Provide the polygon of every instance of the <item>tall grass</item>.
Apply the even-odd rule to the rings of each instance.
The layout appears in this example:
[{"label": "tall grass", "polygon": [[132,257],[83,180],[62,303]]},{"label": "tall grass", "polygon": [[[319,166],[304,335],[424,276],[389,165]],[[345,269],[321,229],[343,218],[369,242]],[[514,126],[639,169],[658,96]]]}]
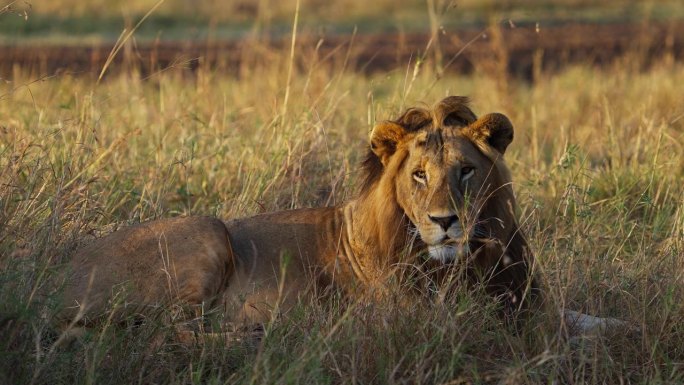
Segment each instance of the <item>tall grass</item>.
[{"label": "tall grass", "polygon": [[[201,68],[194,77],[173,69],[142,80],[138,76],[112,75],[97,85],[95,78],[64,74],[33,83],[34,77],[19,68],[0,92],[0,309],[3,337],[0,341],[0,383],[526,383],[675,383],[684,381],[684,306],[684,186],[684,108],[681,97],[684,69],[681,65],[657,66],[643,74],[620,65],[606,70],[575,67],[529,84],[510,79],[506,92],[483,72],[466,78],[447,74],[438,82],[428,66],[366,77],[345,71],[343,65],[310,60],[299,61],[288,77],[289,54],[284,51],[243,70],[237,78]],[[403,108],[422,102],[431,103],[449,94],[471,95],[477,113],[499,111],[508,115],[516,126],[516,138],[507,155],[519,201],[521,221],[537,258],[550,309],[571,308],[597,315],[618,317],[642,329],[640,334],[622,333],[603,338],[566,341],[554,315],[539,314],[516,335],[501,325],[488,299],[464,290],[449,304],[419,304],[410,309],[382,305],[338,307],[336,302],[303,304],[287,318],[268,326],[262,343],[224,344],[216,340],[187,346],[165,337],[168,326],[154,323],[130,328],[102,324],[72,343],[55,348],[58,336],[51,319],[59,305],[50,280],[82,240],[133,222],[180,215],[211,215],[230,219],[266,211],[340,203],[353,195],[370,128],[375,121],[395,117]]]}]

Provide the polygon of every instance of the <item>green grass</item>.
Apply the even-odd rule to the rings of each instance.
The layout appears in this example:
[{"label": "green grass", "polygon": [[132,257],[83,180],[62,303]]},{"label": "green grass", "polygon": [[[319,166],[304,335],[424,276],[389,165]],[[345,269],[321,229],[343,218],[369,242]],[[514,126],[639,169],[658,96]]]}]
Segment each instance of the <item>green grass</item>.
[{"label": "green grass", "polygon": [[[437,25],[448,31],[466,28],[480,29],[490,24],[491,20],[513,21],[517,25],[533,25],[537,22],[544,28],[559,24],[585,22],[599,23],[652,22],[670,22],[684,19],[684,6],[677,0],[644,1],[612,0],[599,2],[580,0],[547,0],[519,1],[514,4],[490,0],[433,1],[409,0],[398,3],[390,0],[377,0],[371,3],[359,0],[341,0],[330,2],[301,0],[300,29],[313,35],[329,34],[417,32],[421,33],[430,32],[429,4],[434,4]],[[114,42],[124,28],[132,25],[156,4],[158,0],[125,1],[117,0],[94,0],[88,1],[66,0],[34,0],[26,2],[13,2],[0,21],[0,42],[19,44],[34,43],[73,44]],[[177,40],[233,39],[252,34],[279,36],[290,32],[296,1],[256,1],[234,0],[221,1],[205,0],[198,1],[166,0],[138,31],[135,37],[140,41],[152,41],[156,39]]]},{"label": "green grass", "polygon": [[[0,382],[7,383],[445,383],[676,383],[684,381],[683,273],[684,269],[684,119],[680,85],[684,82],[684,66],[664,63],[646,72],[634,72],[626,62],[604,70],[578,67],[542,77],[533,85],[508,79],[508,86],[480,71],[469,77],[449,75],[438,80],[430,65],[368,77],[346,71],[339,61],[319,62],[314,56],[298,57],[285,106],[289,52],[270,52],[268,57],[243,68],[237,78],[202,69],[195,76],[173,69],[144,80],[135,75],[113,75],[98,85],[92,78],[61,75],[32,83],[36,76],[18,68],[0,91],[0,310],[3,337],[0,341]],[[79,240],[130,223],[162,217],[206,214],[228,219],[268,211],[339,203],[352,196],[369,131],[375,121],[395,117],[402,109],[420,102],[432,103],[449,94],[471,95],[477,114],[499,111],[508,115],[516,126],[516,137],[507,155],[519,201],[521,221],[536,256],[551,310],[564,306],[597,315],[618,317],[642,329],[642,335],[626,333],[572,344],[563,339],[554,314],[539,314],[516,335],[504,327],[486,297],[462,289],[448,304],[422,304],[410,309],[382,305],[338,307],[338,302],[303,304],[287,319],[269,325],[262,344],[244,343],[227,346],[216,341],[187,346],[173,340],[168,324],[154,322],[135,328],[102,324],[70,344],[55,348],[59,333],[50,320],[60,306],[51,283],[61,264],[69,260]]]}]

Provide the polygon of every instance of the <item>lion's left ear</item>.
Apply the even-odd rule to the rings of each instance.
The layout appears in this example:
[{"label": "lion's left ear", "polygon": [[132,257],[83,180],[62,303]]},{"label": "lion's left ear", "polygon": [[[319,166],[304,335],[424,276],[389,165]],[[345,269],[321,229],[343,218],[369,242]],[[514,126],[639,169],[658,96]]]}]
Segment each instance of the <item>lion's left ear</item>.
[{"label": "lion's left ear", "polygon": [[514,128],[511,122],[505,115],[498,113],[492,113],[483,116],[464,129],[463,132],[475,141],[484,141],[503,155],[506,149],[513,139]]},{"label": "lion's left ear", "polygon": [[371,148],[374,153],[379,157],[383,165],[386,166],[391,156],[396,150],[398,143],[403,139],[406,134],[406,129],[397,123],[386,121],[376,125],[373,129],[370,136]]}]

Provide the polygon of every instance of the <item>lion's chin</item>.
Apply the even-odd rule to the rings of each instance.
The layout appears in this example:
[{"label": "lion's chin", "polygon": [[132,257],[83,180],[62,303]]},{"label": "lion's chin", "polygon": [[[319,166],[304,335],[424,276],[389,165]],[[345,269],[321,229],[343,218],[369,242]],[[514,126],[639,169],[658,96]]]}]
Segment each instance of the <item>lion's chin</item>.
[{"label": "lion's chin", "polygon": [[442,263],[448,263],[452,262],[456,259],[461,257],[468,252],[468,245],[459,245],[443,244],[441,245],[428,245],[428,251],[431,259],[438,261]]}]

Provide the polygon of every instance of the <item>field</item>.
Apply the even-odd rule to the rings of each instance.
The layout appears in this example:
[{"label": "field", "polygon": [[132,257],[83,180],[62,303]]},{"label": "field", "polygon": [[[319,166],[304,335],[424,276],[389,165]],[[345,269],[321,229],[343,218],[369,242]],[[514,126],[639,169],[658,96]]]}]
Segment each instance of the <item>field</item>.
[{"label": "field", "polygon": [[[626,56],[603,68],[577,64],[552,73],[538,73],[532,82],[509,76],[505,71],[478,70],[469,75],[443,74],[432,60],[414,62],[384,73],[364,74],[351,70],[342,51],[339,61],[313,55],[290,55],[289,49],[256,54],[237,75],[199,66],[193,74],[176,67],[141,77],[135,70],[113,72],[104,79],[63,73],[48,76],[16,66],[0,89],[0,327],[0,384],[134,383],[195,384],[244,383],[451,383],[551,384],[684,383],[684,175],[684,65],[665,57],[645,70],[633,64],[644,57]],[[470,95],[476,114],[498,111],[511,117],[517,137],[506,154],[520,206],[518,215],[537,259],[536,267],[546,293],[548,314],[538,314],[516,334],[503,325],[489,299],[465,287],[455,301],[444,304],[422,303],[410,309],[381,305],[303,303],[286,318],[267,326],[261,343],[206,340],[193,344],[178,344],[169,325],[152,321],[127,327],[104,322],[77,340],[66,342],[52,322],[60,304],[54,278],[80,242],[132,223],[170,216],[203,215],[232,218],[270,211],[337,204],[355,195],[361,161],[373,123],[395,117],[404,109],[420,103],[431,104],[447,95]],[[604,336],[568,340],[555,311],[564,308],[625,320],[633,329]]]},{"label": "field", "polygon": [[[297,1],[251,0],[164,0],[141,0],[134,2],[123,0],[93,0],[89,1],[67,0],[34,0],[30,1],[7,1],[0,4],[9,3],[13,14],[20,16],[5,17],[0,25],[0,42],[17,41],[23,43],[36,40],[74,43],[115,41],[123,28],[133,26],[138,18],[159,4],[145,24],[141,25],[136,36],[138,40],[196,39],[238,37],[253,33],[278,35],[290,30]],[[446,30],[487,24],[490,18],[512,20],[516,23],[539,23],[544,27],[567,23],[665,22],[684,18],[684,8],[679,0],[607,0],[599,2],[588,0],[522,0],[514,2],[503,2],[495,0],[378,0],[371,3],[358,0],[340,0],[333,2],[317,0],[300,0],[299,24],[303,31],[348,34],[355,30],[360,33],[394,32],[424,32],[433,21]]]}]

